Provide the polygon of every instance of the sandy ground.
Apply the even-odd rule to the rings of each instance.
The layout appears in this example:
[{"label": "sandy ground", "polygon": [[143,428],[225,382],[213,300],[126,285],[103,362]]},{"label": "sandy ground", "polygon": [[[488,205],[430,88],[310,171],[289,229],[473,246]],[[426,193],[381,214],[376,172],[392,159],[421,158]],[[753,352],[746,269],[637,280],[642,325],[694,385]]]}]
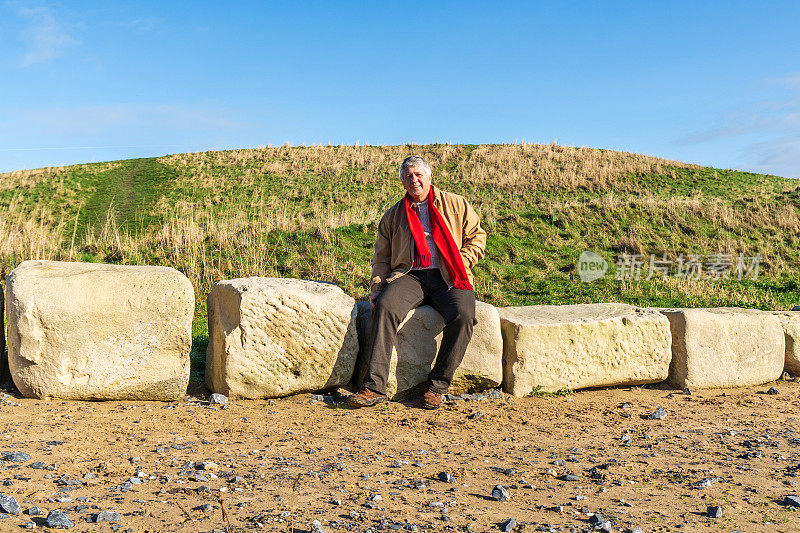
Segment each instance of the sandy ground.
[{"label": "sandy ground", "polygon": [[[7,391],[0,402],[0,452],[23,452],[31,457],[6,455],[0,471],[0,493],[16,498],[23,512],[37,505],[45,515],[17,514],[0,519],[0,531],[18,531],[27,523],[43,529],[46,513],[61,508],[75,524],[72,531],[311,531],[314,519],[327,531],[498,531],[506,519],[514,518],[517,531],[582,531],[591,529],[592,513],[599,513],[621,532],[638,526],[644,531],[800,531],[799,511],[784,504],[785,496],[799,492],[800,434],[795,415],[800,397],[800,383],[777,382],[778,395],[764,394],[770,385],[745,389],[696,391],[690,395],[661,388],[590,390],[559,397],[456,400],[438,411],[426,412],[412,403],[390,403],[367,409],[347,410],[306,394],[272,401],[233,401],[224,410],[206,403],[207,393],[198,387],[182,402],[74,402],[25,399]],[[89,523],[101,510],[120,513],[114,522]],[[505,503],[492,498],[493,486],[500,484],[511,496]],[[646,419],[660,404],[668,413],[663,420]],[[721,506],[720,518],[707,518],[707,506]],[[437,479],[442,471],[455,478],[450,482]]]}]

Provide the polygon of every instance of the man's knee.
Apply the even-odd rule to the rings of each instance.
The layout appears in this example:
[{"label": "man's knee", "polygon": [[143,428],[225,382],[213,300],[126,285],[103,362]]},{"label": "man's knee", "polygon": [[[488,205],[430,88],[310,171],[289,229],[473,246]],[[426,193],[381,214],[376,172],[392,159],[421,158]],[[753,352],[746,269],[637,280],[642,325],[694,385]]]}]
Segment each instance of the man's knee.
[{"label": "man's knee", "polygon": [[405,318],[408,312],[407,305],[400,305],[399,302],[393,300],[382,295],[377,301],[372,311],[373,320],[377,317],[383,319],[389,319],[398,322]]},{"label": "man's knee", "polygon": [[458,309],[455,314],[450,317],[445,317],[445,322],[446,326],[457,326],[460,328],[471,328],[475,323],[475,313],[474,309],[466,307],[468,308]]}]

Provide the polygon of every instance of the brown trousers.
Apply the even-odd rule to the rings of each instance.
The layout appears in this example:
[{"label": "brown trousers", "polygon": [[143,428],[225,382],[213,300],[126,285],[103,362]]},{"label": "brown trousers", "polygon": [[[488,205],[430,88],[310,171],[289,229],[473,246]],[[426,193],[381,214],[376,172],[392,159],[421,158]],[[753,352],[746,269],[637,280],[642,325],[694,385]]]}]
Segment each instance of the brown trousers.
[{"label": "brown trousers", "polygon": [[475,316],[475,296],[473,291],[449,288],[438,269],[414,270],[388,284],[380,295],[373,310],[366,370],[361,386],[382,394],[386,393],[386,384],[392,352],[398,328],[409,311],[421,305],[428,304],[441,314],[445,323],[441,345],[434,366],[428,376],[428,387],[436,393],[446,393],[456,370],[462,361],[472,335]]}]

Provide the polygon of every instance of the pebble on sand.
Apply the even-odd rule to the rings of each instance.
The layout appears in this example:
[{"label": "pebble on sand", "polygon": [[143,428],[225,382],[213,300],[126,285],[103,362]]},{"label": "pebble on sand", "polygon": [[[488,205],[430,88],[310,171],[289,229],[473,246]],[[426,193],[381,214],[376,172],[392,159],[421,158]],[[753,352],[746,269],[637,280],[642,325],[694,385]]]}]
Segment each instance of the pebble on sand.
[{"label": "pebble on sand", "polygon": [[46,520],[47,527],[55,529],[68,529],[74,527],[75,523],[71,520],[68,517],[64,512],[58,509],[53,509],[48,513]]},{"label": "pebble on sand", "polygon": [[13,515],[20,514],[22,510],[16,499],[12,496],[8,496],[0,493],[0,511]]},{"label": "pebble on sand", "polygon": [[101,522],[118,522],[122,519],[121,515],[117,512],[104,510],[94,516],[94,520],[96,523]]},{"label": "pebble on sand", "polygon": [[13,452],[2,452],[2,456],[0,456],[3,461],[14,462],[26,462],[30,460],[31,456],[24,452],[15,451]]},{"label": "pebble on sand", "polygon": [[517,527],[517,523],[515,519],[511,518],[510,518],[501,523],[500,530],[505,532],[509,532],[513,530]]},{"label": "pebble on sand", "polygon": [[501,485],[496,485],[492,491],[492,498],[498,501],[503,502],[507,501],[510,497],[510,495],[506,489]]},{"label": "pebble on sand", "polygon": [[444,472],[440,472],[437,476],[438,479],[443,482],[450,483],[454,482],[454,477],[448,472],[442,471]]},{"label": "pebble on sand", "polygon": [[228,399],[225,395],[217,393],[210,394],[209,400],[210,404],[215,405],[213,404],[220,405],[228,405]]},{"label": "pebble on sand", "polygon": [[787,506],[796,507],[800,507],[800,498],[796,495],[787,495],[784,499],[784,504]]}]

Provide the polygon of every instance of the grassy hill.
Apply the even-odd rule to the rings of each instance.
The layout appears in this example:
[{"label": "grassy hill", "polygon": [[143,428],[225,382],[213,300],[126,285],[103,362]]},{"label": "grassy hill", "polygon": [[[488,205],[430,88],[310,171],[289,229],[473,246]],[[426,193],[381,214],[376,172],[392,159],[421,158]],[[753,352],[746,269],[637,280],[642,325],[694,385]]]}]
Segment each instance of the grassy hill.
[{"label": "grassy hill", "polygon": [[[194,360],[200,363],[207,343],[205,297],[216,280],[256,275],[305,278],[336,282],[357,300],[367,297],[372,245],[379,215],[402,195],[396,168],[405,156],[416,152],[433,164],[435,185],[466,196],[478,211],[489,234],[486,257],[475,269],[477,298],[498,305],[557,304],[614,301],[650,306],[736,306],[782,310],[800,302],[797,269],[800,258],[800,183],[779,177],[702,167],[647,156],[596,149],[524,144],[520,145],[476,145],[285,147],[186,154],[0,174],[0,265],[3,277],[19,262],[29,258],[166,265],[182,270],[193,282],[197,295]],[[720,279],[688,279],[673,275],[680,259],[694,254],[707,265],[717,253],[730,254],[732,277]],[[596,251],[611,264],[606,277],[590,283],[581,282],[575,268],[583,250]],[[640,279],[616,279],[615,262],[624,254],[641,254],[644,266]],[[761,255],[758,279],[736,277],[735,264],[740,253],[747,259]],[[650,253],[671,267],[668,277],[647,278]]]}]

